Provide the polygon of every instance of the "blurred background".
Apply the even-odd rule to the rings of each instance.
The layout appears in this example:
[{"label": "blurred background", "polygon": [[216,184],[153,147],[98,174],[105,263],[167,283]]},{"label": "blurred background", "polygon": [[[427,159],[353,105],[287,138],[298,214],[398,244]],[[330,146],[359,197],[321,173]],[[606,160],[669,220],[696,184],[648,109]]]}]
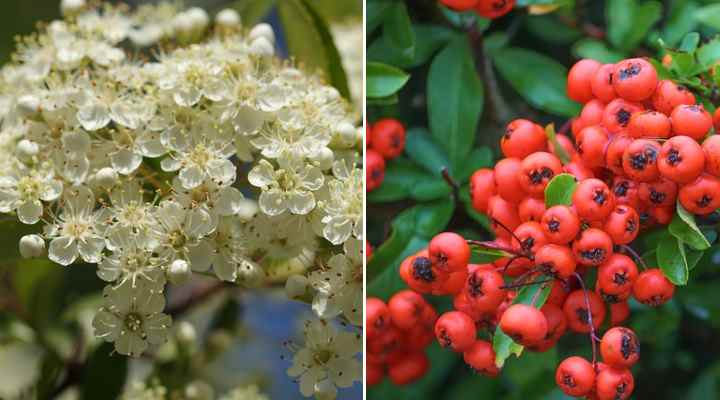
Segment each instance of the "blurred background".
[{"label": "blurred background", "polygon": [[[0,220],[0,399],[50,399],[60,392],[58,386],[67,385],[68,372],[72,383],[62,391],[62,399],[115,399],[125,386],[154,372],[166,386],[183,386],[195,378],[209,383],[218,395],[238,386],[255,384],[272,399],[302,399],[298,386],[286,373],[292,354],[286,341],[302,340],[302,321],[312,316],[308,305],[288,300],[282,286],[258,290],[230,288],[211,295],[174,319],[176,330],[184,320],[194,325],[197,338],[191,346],[184,345],[175,338],[156,353],[156,363],[144,358],[136,359],[111,354],[112,346],[95,342],[90,324],[95,311],[99,307],[103,282],[96,277],[94,265],[76,265],[66,268],[41,260],[19,260],[17,241],[25,231],[7,221]],[[359,117],[362,106],[362,0],[316,0],[316,8],[326,20],[342,58]],[[59,0],[3,0],[0,16],[0,62],[8,61],[15,46],[15,37],[35,32],[37,24],[59,18]],[[276,32],[281,56],[286,57],[288,53],[283,27],[273,0],[213,0],[195,1],[187,0],[182,5],[203,7],[212,16],[223,8],[232,7],[241,12],[243,25],[248,27],[262,21],[271,23]],[[215,280],[195,277],[192,283],[168,290],[168,304],[179,304],[215,285]],[[351,388],[339,391],[339,399],[362,399],[362,386],[358,384]],[[157,1],[130,0],[123,3],[133,6]]]},{"label": "blurred background", "polygon": [[[490,240],[485,217],[475,212],[469,204],[467,178],[475,169],[490,166],[501,157],[499,141],[509,120],[523,117],[544,125],[554,123],[558,130],[582,108],[564,95],[567,70],[580,58],[593,58],[609,64],[634,55],[661,59],[667,48],[676,49],[693,41],[690,32],[699,32],[699,44],[715,46],[720,28],[720,2],[712,0],[518,0],[513,12],[492,22],[473,13],[456,13],[439,6],[437,0],[397,1],[368,0],[368,61],[386,64],[406,72],[410,78],[395,97],[368,99],[368,123],[387,117],[399,118],[408,128],[405,154],[387,163],[384,184],[368,195],[367,237],[376,252],[368,265],[368,295],[387,299],[394,293],[407,287],[396,272],[402,258],[426,246],[432,234],[447,230],[458,232],[471,239]],[[688,285],[677,288],[673,301],[655,310],[631,301],[632,316],[626,324],[637,332],[642,348],[641,360],[633,369],[636,384],[633,400],[686,399],[697,400],[720,399],[720,245],[713,245],[692,271]],[[456,353],[440,349],[436,342],[427,350],[432,364],[427,375],[415,384],[395,388],[388,380],[368,391],[371,399],[468,399],[549,400],[570,399],[555,387],[554,374],[558,362],[571,355],[591,356],[587,335],[567,334],[557,347],[545,353],[524,352],[521,358],[509,358],[499,378],[493,380],[473,373]],[[453,126],[472,118],[438,106],[434,115],[430,100],[446,91],[458,90],[465,103],[479,99],[481,111],[475,131],[458,132],[469,144],[460,168],[450,172],[461,185],[460,199],[451,205],[450,188],[439,174],[440,167],[449,165],[446,150]],[[404,3],[414,36],[414,57],[402,58],[399,51],[389,51],[390,26],[404,22],[390,13],[375,13],[386,3]],[[440,312],[452,308],[449,298],[428,297]],[[649,235],[636,249],[655,249],[657,235]],[[467,43],[469,50],[458,62],[458,43]],[[406,224],[410,212],[417,211],[417,222]],[[438,103],[451,103],[456,99],[436,98]],[[471,95],[471,89],[476,82],[480,89]],[[707,104],[709,111],[719,104]],[[463,61],[470,67],[457,67]],[[718,220],[706,222],[712,227]]]}]

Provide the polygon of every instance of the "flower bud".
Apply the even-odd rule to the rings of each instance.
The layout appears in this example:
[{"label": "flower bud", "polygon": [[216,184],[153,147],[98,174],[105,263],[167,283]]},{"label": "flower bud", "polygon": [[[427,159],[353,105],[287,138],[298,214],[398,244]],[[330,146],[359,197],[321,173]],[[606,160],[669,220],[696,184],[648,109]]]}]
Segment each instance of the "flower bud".
[{"label": "flower bud", "polygon": [[172,262],[168,268],[167,273],[168,278],[172,283],[177,284],[183,283],[189,279],[192,273],[189,265],[186,261],[181,259],[177,259]]},{"label": "flower bud", "polygon": [[215,397],[214,395],[214,391],[210,385],[205,382],[197,380],[199,381],[194,381],[187,385],[185,389],[185,398],[189,400],[211,400]]},{"label": "flower bud", "polygon": [[334,159],[334,155],[333,151],[326,147],[324,147],[316,154],[312,158],[312,160],[318,163],[318,167],[323,170],[327,170],[332,167]]},{"label": "flower bud", "polygon": [[254,263],[247,261],[243,261],[239,267],[237,273],[237,282],[242,285],[246,287],[257,287],[265,282],[265,271],[258,265]]},{"label": "flower bud", "polygon": [[118,181],[118,175],[114,168],[106,167],[101,169],[96,173],[95,178],[95,182],[99,185],[104,188],[110,188],[114,186]]},{"label": "flower bud", "polygon": [[26,139],[24,139],[17,143],[16,152],[19,158],[26,161],[37,155],[39,151],[39,147],[36,143]]},{"label": "flower bud", "polygon": [[260,56],[272,56],[274,53],[274,49],[273,45],[267,38],[263,37],[258,37],[251,42],[250,48],[250,52],[255,55]]},{"label": "flower bud", "polygon": [[19,113],[24,117],[30,119],[35,120],[39,119],[40,115],[41,104],[39,99],[33,95],[23,95],[17,99],[17,108]]},{"label": "flower bud", "polygon": [[38,235],[34,234],[30,234],[22,237],[19,242],[19,252],[23,258],[34,258],[43,256],[45,253],[45,243],[42,237]]},{"label": "flower bud", "polygon": [[303,275],[293,275],[288,278],[286,282],[285,289],[287,297],[291,299],[296,300],[304,298],[309,288],[309,280]]},{"label": "flower bud", "polygon": [[194,33],[200,33],[205,30],[209,23],[209,17],[206,11],[201,8],[193,7],[185,11],[186,14],[189,19],[192,29]]},{"label": "flower bud", "polygon": [[79,13],[81,11],[86,7],[86,0],[62,0],[60,6],[61,13],[66,16],[74,15]]},{"label": "flower bud", "polygon": [[272,28],[269,24],[265,23],[260,23],[253,27],[249,34],[249,39],[252,41],[260,37],[263,37],[268,40],[272,46],[275,42],[275,36],[274,32]]},{"label": "flower bud", "polygon": [[235,28],[240,27],[241,23],[241,18],[238,12],[233,9],[228,8],[220,11],[216,16],[215,20],[217,25],[224,28]]},{"label": "flower bud", "polygon": [[240,202],[236,216],[243,222],[249,222],[257,213],[259,208],[257,202],[251,199],[243,198]]},{"label": "flower bud", "polygon": [[338,126],[336,132],[335,139],[334,143],[341,147],[348,148],[352,147],[355,145],[357,138],[356,128],[352,124],[348,122],[341,122]]},{"label": "flower bud", "polygon": [[177,325],[176,336],[180,343],[186,345],[192,345],[196,343],[197,337],[197,333],[193,325],[186,321],[182,321]]}]

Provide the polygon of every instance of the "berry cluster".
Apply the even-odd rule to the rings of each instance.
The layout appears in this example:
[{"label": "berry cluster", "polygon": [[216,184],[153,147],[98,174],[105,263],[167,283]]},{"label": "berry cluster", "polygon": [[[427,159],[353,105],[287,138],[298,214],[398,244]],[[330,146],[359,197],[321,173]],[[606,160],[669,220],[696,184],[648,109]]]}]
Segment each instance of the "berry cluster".
[{"label": "berry cluster", "polygon": [[[669,80],[659,80],[653,65],[644,59],[636,58],[604,65],[591,60],[581,60],[568,72],[568,96],[584,105],[581,114],[567,125],[575,140],[562,133],[549,138],[541,125],[522,118],[509,123],[500,144],[504,157],[491,169],[480,169],[471,176],[470,192],[473,208],[489,217],[496,239],[488,242],[469,241],[456,233],[444,232],[434,237],[426,248],[405,259],[399,267],[400,276],[415,293],[453,297],[454,310],[439,315],[433,331],[440,345],[459,353],[473,370],[491,377],[500,373],[492,343],[482,339],[496,332],[496,328],[530,351],[547,352],[568,331],[590,335],[593,360],[572,356],[557,366],[556,383],[567,395],[602,400],[623,400],[629,398],[635,386],[630,368],[639,360],[639,342],[633,330],[620,326],[631,314],[627,301],[632,295],[638,302],[655,307],[663,304],[673,297],[675,288],[659,268],[649,268],[629,245],[646,227],[669,224],[675,214],[676,202],[693,215],[708,215],[720,207],[720,135],[710,135],[714,119],[695,99],[693,93]],[[577,180],[570,204],[545,205],[547,185],[559,174],[569,174]],[[490,264],[471,264],[471,246],[500,251],[504,256]],[[537,289],[531,303],[517,301],[519,289],[533,285],[549,290],[548,298],[540,300],[543,290]],[[601,338],[595,332],[603,326],[610,327]],[[584,281],[595,282],[592,290]],[[602,362],[597,361],[598,345]]]},{"label": "berry cluster", "polygon": [[390,160],[398,157],[404,151],[406,131],[404,125],[399,121],[393,118],[385,118],[375,122],[374,124],[367,124],[366,141],[366,189],[369,193],[380,186],[384,179],[386,160]]},{"label": "berry cluster", "polygon": [[422,377],[429,368],[429,360],[424,350],[433,340],[433,325],[437,319],[437,314],[433,307],[419,294],[411,290],[405,290],[395,294],[387,304],[377,298],[367,298],[366,303],[367,357],[367,384],[372,385],[379,384],[387,373],[393,383],[397,385],[409,384]]},{"label": "berry cluster", "polygon": [[515,0],[439,0],[443,5],[454,10],[461,11],[466,11],[473,10],[482,17],[490,19],[496,19],[510,12],[513,8],[515,4]]}]

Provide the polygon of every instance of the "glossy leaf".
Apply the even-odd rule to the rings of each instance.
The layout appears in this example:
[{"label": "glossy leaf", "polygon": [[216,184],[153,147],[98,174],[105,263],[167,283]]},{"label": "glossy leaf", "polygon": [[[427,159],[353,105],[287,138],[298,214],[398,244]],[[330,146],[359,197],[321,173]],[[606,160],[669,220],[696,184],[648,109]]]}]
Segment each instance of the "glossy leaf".
[{"label": "glossy leaf", "polygon": [[449,166],[449,160],[447,155],[441,145],[434,140],[425,128],[412,128],[407,130],[405,150],[409,157],[428,172],[433,175],[440,177],[442,169]]},{"label": "glossy leaf", "polygon": [[427,91],[428,101],[428,113],[432,135],[438,142],[443,144],[450,160],[450,169],[453,173],[459,170],[473,146],[478,121],[483,108],[484,89],[476,71],[471,51],[466,38],[461,35],[454,39],[436,56],[431,65],[428,77]]},{"label": "glossy leaf", "polygon": [[366,95],[371,98],[382,98],[390,96],[399,91],[407,82],[410,76],[403,71],[390,65],[374,62],[368,62],[366,67],[367,69]]},{"label": "glossy leaf", "polygon": [[657,247],[657,259],[660,267],[667,279],[676,285],[686,285],[689,277],[689,267],[685,247],[682,241],[672,236],[668,235],[660,240]]},{"label": "glossy leaf", "polygon": [[545,203],[547,208],[557,205],[572,205],[572,197],[577,187],[577,182],[574,176],[566,173],[555,176],[548,184],[545,189]]},{"label": "glossy leaf", "polygon": [[416,164],[404,158],[400,158],[391,161],[387,165],[383,182],[380,187],[369,193],[367,197],[369,202],[385,202],[396,201],[406,199],[411,197],[425,201],[435,199],[449,195],[450,191],[448,186],[442,178],[434,176],[422,169]]},{"label": "glossy leaf", "polygon": [[678,202],[676,208],[676,212],[667,230],[675,237],[695,249],[700,250],[704,250],[710,247],[710,243],[702,232],[698,227],[695,221],[695,217],[690,213]]},{"label": "glossy leaf", "polygon": [[700,8],[696,10],[694,15],[699,22],[710,27],[715,29],[720,30],[720,4],[711,4]]},{"label": "glossy leaf", "polygon": [[387,12],[383,27],[383,34],[385,41],[393,51],[397,52],[402,60],[411,61],[415,58],[415,43],[416,45],[415,33],[408,15],[406,5],[402,2],[395,2]]}]

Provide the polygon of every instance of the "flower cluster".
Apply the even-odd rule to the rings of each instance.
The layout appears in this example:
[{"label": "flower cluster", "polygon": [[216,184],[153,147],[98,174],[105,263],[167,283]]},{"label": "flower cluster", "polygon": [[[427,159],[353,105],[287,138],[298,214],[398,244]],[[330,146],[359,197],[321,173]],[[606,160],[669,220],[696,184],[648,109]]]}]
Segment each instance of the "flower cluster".
[{"label": "flower cluster", "polygon": [[[213,273],[222,280],[250,286],[292,279],[321,319],[342,316],[353,325],[361,325],[363,194],[361,160],[362,133],[345,98],[319,78],[274,57],[275,34],[267,23],[244,29],[236,12],[224,9],[213,20],[201,9],[180,10],[169,4],[143,6],[133,11],[121,6],[91,7],[79,0],[61,2],[65,19],[48,23],[39,33],[21,40],[12,62],[0,69],[0,212],[15,214],[21,223],[38,226],[37,233],[21,238],[20,251],[24,257],[44,256],[63,266],[79,263],[97,264],[97,276],[108,283],[103,293],[105,303],[92,322],[97,336],[115,343],[118,353],[136,356],[165,341],[172,319],[164,313],[166,284],[183,282],[192,272]],[[359,380],[358,372],[343,379]],[[344,351],[359,352],[360,344]]]}]

